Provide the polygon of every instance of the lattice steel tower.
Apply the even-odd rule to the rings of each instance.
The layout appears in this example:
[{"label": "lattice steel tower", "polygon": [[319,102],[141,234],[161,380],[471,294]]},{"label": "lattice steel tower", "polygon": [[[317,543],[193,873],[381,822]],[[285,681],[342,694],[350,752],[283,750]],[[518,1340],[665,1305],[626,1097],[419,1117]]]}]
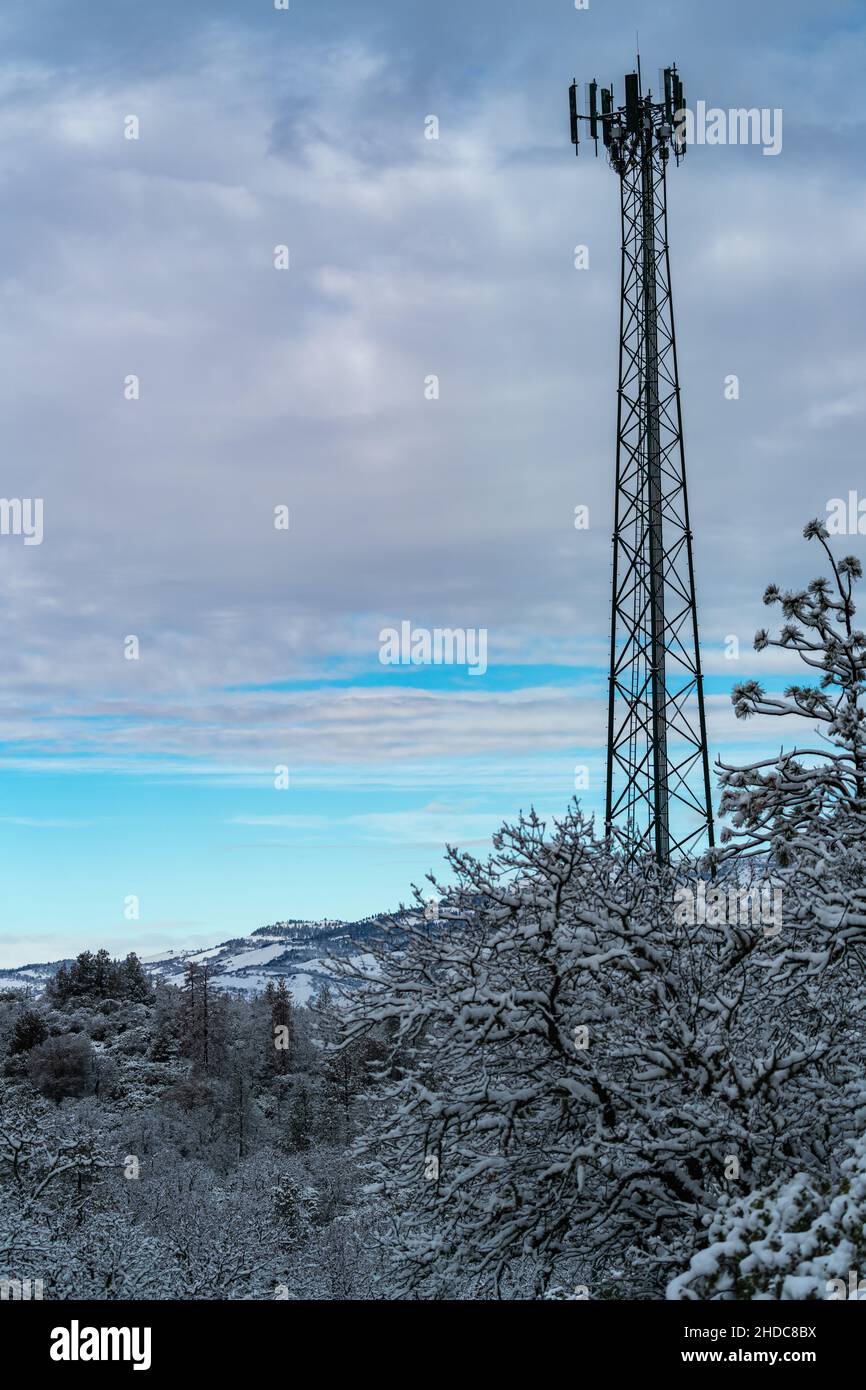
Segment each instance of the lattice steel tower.
[{"label": "lattice steel tower", "polygon": [[613,89],[588,83],[585,103],[578,103],[577,83],[570,88],[571,138],[579,154],[580,122],[586,122],[597,153],[599,134],[621,185],[622,233],[621,310],[605,833],[620,832],[631,854],[652,853],[659,862],[713,845],[712,806],[672,298],[667,226],[666,173],[672,153],[678,165],[685,153],[685,109],[681,80],[674,66],[660,74],[660,101],[643,92],[638,58],[638,71],[625,76],[625,104],[615,107]]}]

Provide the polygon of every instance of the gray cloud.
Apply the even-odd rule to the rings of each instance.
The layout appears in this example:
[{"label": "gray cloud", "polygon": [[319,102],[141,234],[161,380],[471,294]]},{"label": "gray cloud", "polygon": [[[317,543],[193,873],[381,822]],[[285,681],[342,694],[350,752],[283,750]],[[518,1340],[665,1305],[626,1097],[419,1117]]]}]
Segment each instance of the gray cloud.
[{"label": "gray cloud", "polygon": [[[616,181],[601,161],[573,160],[563,127],[564,90],[577,57],[616,75],[628,64],[633,4],[562,17],[567,6],[479,5],[483,23],[453,4],[381,9],[365,33],[353,5],[292,10],[292,42],[275,39],[281,16],[252,24],[238,5],[100,6],[39,5],[7,21],[0,132],[7,210],[0,232],[5,277],[0,332],[6,495],[45,497],[45,544],[0,540],[0,586],[6,622],[3,736],[36,740],[62,758],[79,746],[127,761],[137,748],[246,766],[284,735],[312,760],[423,756],[600,743],[600,700],[529,691],[526,700],[348,693],[269,700],[219,687],[319,674],[335,661],[359,671],[375,657],[377,631],[388,621],[487,627],[501,660],[596,659],[604,646],[609,575],[618,267]],[[783,105],[786,146],[776,161],[750,149],[694,150],[671,181],[671,227],[703,636],[712,647],[733,631],[746,643],[765,616],[759,597],[768,578],[799,583],[817,567],[798,530],[861,479],[863,341],[857,311],[865,217],[860,183],[840,178],[832,140],[817,158],[821,92],[839,91],[840,140],[856,145],[864,41],[848,4],[824,6],[819,40],[811,4],[695,8],[683,2],[640,16],[643,47],[666,61],[673,38],[693,95],[722,103]],[[422,140],[422,120],[433,109],[443,124],[439,143]],[[141,400],[125,402],[121,383],[131,371],[141,376]],[[574,242],[591,246],[591,271],[572,270]],[[273,245],[291,245],[292,271],[272,269]],[[591,531],[573,532],[575,503],[591,505]],[[123,662],[125,634],[141,637],[142,662]],[[273,531],[276,503],[291,505],[292,531]],[[141,117],[141,141],[122,140],[127,113]],[[728,372],[741,376],[741,401],[722,399]],[[423,379],[440,374],[441,400],[424,401]],[[89,730],[75,716],[105,716]]]}]

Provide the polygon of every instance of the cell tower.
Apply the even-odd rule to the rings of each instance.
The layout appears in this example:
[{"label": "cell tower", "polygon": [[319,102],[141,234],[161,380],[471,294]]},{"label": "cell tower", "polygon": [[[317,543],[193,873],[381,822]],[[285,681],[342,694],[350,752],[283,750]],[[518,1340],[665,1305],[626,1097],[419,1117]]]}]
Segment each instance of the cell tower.
[{"label": "cell tower", "polygon": [[673,310],[667,225],[666,174],[672,152],[678,165],[686,152],[683,85],[674,65],[660,74],[660,101],[644,93],[639,69],[625,76],[625,105],[614,105],[614,89],[588,83],[585,101],[579,103],[576,81],[570,89],[571,139],[579,155],[580,125],[585,121],[597,156],[599,135],[621,185],[622,235],[621,306],[605,833],[620,832],[631,855],[653,854],[660,863],[714,844],[713,819]]}]

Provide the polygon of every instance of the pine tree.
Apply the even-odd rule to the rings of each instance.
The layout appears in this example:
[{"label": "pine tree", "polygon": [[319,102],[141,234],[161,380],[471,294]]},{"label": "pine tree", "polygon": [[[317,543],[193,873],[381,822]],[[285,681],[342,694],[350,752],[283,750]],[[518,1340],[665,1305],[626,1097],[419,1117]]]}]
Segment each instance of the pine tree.
[{"label": "pine tree", "polygon": [[61,965],[52,977],[48,980],[45,990],[46,999],[53,1003],[60,1004],[68,998],[69,992],[69,971],[66,965]]},{"label": "pine tree", "polygon": [[177,1054],[180,1048],[185,1002],[182,992],[161,980],[156,983],[154,991],[154,1015],[152,1025],[149,1055],[153,1061],[167,1061]]},{"label": "pine tree", "polygon": [[252,1077],[254,1066],[254,1057],[241,1043],[235,1043],[231,1049],[228,1062],[225,1095],[226,1116],[230,1132],[236,1145],[236,1155],[239,1162],[246,1157],[251,1134],[253,1113],[253,1098]]},{"label": "pine tree", "polygon": [[152,997],[151,986],[137,956],[131,952],[122,963],[114,960],[106,948],[101,948],[96,954],[88,950],[81,953],[69,967],[61,966],[46,988],[47,998],[60,1005],[72,999],[99,1000],[108,998],[127,999],[138,1002],[149,1002]]},{"label": "pine tree", "polygon": [[303,1150],[309,1147],[314,1131],[314,1107],[312,1091],[306,1079],[302,1078],[292,1093],[289,1123],[289,1139],[293,1148]]},{"label": "pine tree", "polygon": [[101,947],[93,959],[92,980],[92,987],[89,992],[101,1000],[112,995],[116,996],[117,967],[115,962],[113,962],[107,949]]},{"label": "pine tree", "polygon": [[293,1070],[295,1051],[295,1034],[293,1000],[284,977],[280,975],[276,989],[269,983],[270,996],[266,995],[270,1008],[269,1064],[271,1070],[279,1075],[286,1075]]},{"label": "pine tree", "polygon": [[384,1049],[378,1038],[370,1035],[348,1039],[342,1036],[340,1018],[329,997],[328,1007],[318,1010],[318,1018],[322,1048],[322,1088],[323,1110],[321,1125],[328,1139],[335,1142],[348,1143],[353,1136],[353,1114],[356,1102],[367,1087],[369,1065],[384,1056]]},{"label": "pine tree", "polygon": [[214,989],[210,981],[210,970],[206,961],[202,966],[190,961],[187,967],[185,981],[182,987],[183,1000],[182,1011],[182,1054],[190,1059],[194,1069],[209,1075],[218,1073],[224,1059],[226,1043],[226,1017],[224,996]]},{"label": "pine tree", "polygon": [[48,1029],[42,1016],[34,1009],[26,1008],[19,1015],[13,1028],[8,1050],[13,1055],[28,1052],[44,1041],[48,1034]]},{"label": "pine tree", "polygon": [[51,1001],[60,1004],[64,1003],[73,998],[94,996],[97,992],[97,978],[98,974],[97,959],[90,950],[82,951],[68,968],[61,967],[47,986],[46,992]]},{"label": "pine tree", "polygon": [[147,976],[136,953],[130,952],[118,967],[117,972],[117,985],[121,997],[134,1002],[150,1002],[153,998],[153,991]]}]

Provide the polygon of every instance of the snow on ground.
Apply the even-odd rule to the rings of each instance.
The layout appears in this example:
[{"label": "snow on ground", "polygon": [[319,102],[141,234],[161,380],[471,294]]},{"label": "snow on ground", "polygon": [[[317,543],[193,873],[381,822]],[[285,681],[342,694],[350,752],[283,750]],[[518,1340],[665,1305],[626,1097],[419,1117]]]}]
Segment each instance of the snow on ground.
[{"label": "snow on ground", "polygon": [[242,952],[230,957],[220,965],[224,973],[228,973],[254,966],[265,965],[283,954],[286,949],[286,942],[278,944],[267,946],[257,950]]},{"label": "snow on ground", "polygon": [[[273,985],[275,976],[269,974],[245,975],[241,980],[235,975],[226,974],[213,977],[212,984],[218,989],[247,994],[264,991],[269,983]],[[287,977],[287,986],[296,1004],[305,1005],[317,994],[323,982],[321,977],[315,978],[303,971]]]},{"label": "snow on ground", "polygon": [[299,1005],[306,1005],[318,992],[322,984],[321,979],[316,979],[304,973],[292,976],[288,984],[294,1002]]},{"label": "snow on ground", "polygon": [[379,964],[376,957],[369,953],[349,957],[349,964],[355,969],[370,975],[375,975],[379,973]]}]

